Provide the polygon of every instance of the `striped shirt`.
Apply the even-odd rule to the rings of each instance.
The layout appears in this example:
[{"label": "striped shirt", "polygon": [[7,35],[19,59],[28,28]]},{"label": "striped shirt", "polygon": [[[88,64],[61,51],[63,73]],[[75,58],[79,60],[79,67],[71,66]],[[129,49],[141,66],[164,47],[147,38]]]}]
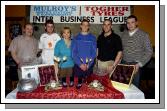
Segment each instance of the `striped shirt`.
[{"label": "striped shirt", "polygon": [[123,60],[127,62],[138,62],[143,66],[149,61],[153,53],[153,52],[149,38],[149,37],[148,33],[147,33],[140,29],[138,29],[131,37],[128,32],[129,31],[125,31],[121,37],[122,41],[123,49]]}]

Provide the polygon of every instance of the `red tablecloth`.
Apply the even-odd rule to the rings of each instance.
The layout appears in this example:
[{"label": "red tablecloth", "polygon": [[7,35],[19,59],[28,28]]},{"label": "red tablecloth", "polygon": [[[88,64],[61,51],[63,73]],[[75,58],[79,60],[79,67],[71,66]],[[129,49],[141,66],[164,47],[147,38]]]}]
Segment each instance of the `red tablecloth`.
[{"label": "red tablecloth", "polygon": [[[70,87],[64,88],[57,90],[47,91],[47,93],[44,89],[44,86],[39,87],[35,90],[31,92],[18,92],[16,97],[18,98],[16,99],[123,99],[124,97],[123,93],[115,89],[112,85],[108,77],[109,76],[106,76],[100,77],[93,74],[87,81],[88,83],[83,83],[83,85],[80,89],[76,89],[76,87]],[[96,79],[100,81],[104,86],[105,87],[104,91],[98,91],[94,89],[89,88],[88,85],[92,80],[93,80]],[[75,77],[75,84],[77,83],[77,79]]]}]

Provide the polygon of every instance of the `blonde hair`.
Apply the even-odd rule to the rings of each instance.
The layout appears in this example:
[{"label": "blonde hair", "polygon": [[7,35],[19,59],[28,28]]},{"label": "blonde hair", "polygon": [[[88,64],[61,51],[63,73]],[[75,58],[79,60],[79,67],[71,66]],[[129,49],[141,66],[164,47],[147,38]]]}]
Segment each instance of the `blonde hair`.
[{"label": "blonde hair", "polygon": [[[61,35],[63,39],[63,36],[64,30],[69,30],[71,35],[71,29],[68,27],[64,27],[61,31]],[[70,37],[71,37],[71,36],[70,35]]]}]

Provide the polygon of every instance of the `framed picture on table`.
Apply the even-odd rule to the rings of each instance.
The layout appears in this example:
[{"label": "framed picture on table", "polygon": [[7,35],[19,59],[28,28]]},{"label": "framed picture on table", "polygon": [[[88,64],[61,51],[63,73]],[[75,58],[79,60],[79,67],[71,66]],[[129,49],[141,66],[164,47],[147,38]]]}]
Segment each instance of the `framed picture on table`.
[{"label": "framed picture on table", "polygon": [[126,89],[124,90],[128,89],[132,82],[134,75],[135,69],[135,65],[120,64],[119,63],[110,75],[112,85],[116,88],[122,89]]},{"label": "framed picture on table", "polygon": [[38,65],[26,66],[21,67],[22,77],[23,78],[29,78],[29,74],[31,78],[35,78],[36,82],[41,86],[43,86],[50,82],[52,80],[56,80],[54,81],[58,80],[56,75],[55,70],[56,70],[54,65],[40,64],[42,65]]},{"label": "framed picture on table", "polygon": [[49,83],[54,80],[55,81],[59,80],[58,79],[56,73],[58,71],[54,71],[56,70],[54,65],[43,65],[45,66],[40,66],[39,65],[38,70],[40,81],[40,86],[43,86]]}]

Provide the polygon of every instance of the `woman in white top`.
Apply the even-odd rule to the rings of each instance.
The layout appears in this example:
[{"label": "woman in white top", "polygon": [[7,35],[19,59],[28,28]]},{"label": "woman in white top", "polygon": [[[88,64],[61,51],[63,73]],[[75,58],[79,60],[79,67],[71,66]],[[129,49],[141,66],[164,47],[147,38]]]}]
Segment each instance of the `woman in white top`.
[{"label": "woman in white top", "polygon": [[54,64],[54,59],[53,61],[54,55],[54,48],[56,44],[60,39],[60,36],[56,33],[54,33],[54,24],[53,20],[47,20],[45,24],[45,30],[46,32],[41,35],[39,45],[39,49],[42,49],[42,56],[41,54],[42,58],[42,63],[45,64]]}]

